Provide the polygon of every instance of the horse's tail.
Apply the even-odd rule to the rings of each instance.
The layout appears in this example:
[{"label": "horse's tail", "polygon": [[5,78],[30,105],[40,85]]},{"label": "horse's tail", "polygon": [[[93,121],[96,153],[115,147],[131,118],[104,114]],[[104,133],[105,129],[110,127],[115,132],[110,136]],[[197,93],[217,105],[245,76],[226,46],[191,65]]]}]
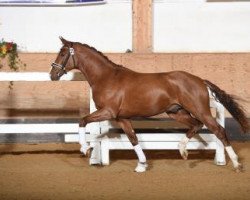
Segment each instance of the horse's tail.
[{"label": "horse's tail", "polygon": [[214,94],[216,99],[218,99],[220,103],[224,104],[223,105],[235,119],[240,125],[244,133],[247,133],[250,128],[246,114],[243,109],[241,105],[239,105],[236,101],[237,98],[233,96],[228,94],[224,91],[219,88],[219,87],[207,80],[204,80],[205,84],[209,87],[212,93],[213,94]]}]

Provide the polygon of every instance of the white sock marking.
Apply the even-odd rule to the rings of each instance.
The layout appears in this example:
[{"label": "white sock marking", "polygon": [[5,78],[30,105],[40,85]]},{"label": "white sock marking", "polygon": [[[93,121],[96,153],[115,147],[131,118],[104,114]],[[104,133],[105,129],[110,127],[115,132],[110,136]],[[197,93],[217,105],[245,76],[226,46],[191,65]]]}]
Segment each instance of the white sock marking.
[{"label": "white sock marking", "polygon": [[146,158],[145,155],[142,150],[141,146],[138,144],[134,146],[134,149],[138,157],[140,163],[145,163],[146,162]]},{"label": "white sock marking", "polygon": [[180,153],[183,157],[183,155],[188,156],[186,155],[187,153],[186,146],[190,139],[186,136],[184,136],[178,145]]},{"label": "white sock marking", "polygon": [[86,155],[88,149],[90,148],[86,141],[86,137],[85,132],[86,134],[86,128],[84,127],[79,127],[79,142],[81,146],[80,151]]},{"label": "white sock marking", "polygon": [[141,173],[141,172],[145,172],[147,167],[149,166],[145,163],[140,163],[140,161],[137,165],[137,168],[136,166],[135,171]]},{"label": "white sock marking", "polygon": [[240,165],[238,161],[238,157],[234,151],[232,147],[233,146],[229,146],[225,147],[226,150],[235,168],[238,168],[239,164]]}]

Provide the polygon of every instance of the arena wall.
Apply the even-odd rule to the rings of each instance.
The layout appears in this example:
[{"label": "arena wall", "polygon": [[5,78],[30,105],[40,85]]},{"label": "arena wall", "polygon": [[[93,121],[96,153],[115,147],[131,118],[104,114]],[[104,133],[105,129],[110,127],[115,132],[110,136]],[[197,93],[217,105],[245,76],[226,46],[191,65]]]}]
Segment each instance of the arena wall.
[{"label": "arena wall", "polygon": [[[110,52],[107,56],[114,62],[139,72],[164,72],[174,70],[183,70],[194,74],[204,79],[210,80],[229,93],[238,96],[247,101],[250,99],[250,83],[249,79],[250,69],[250,53],[177,53],[173,54],[161,53],[139,53],[111,54]],[[87,82],[65,82],[15,82],[11,91],[9,88],[9,82],[1,83],[0,110],[0,114],[1,118],[12,117],[77,117],[89,113],[89,99],[88,95],[89,89]],[[21,54],[20,57],[27,65],[25,71],[48,72],[50,69],[50,63],[54,61],[56,54],[31,53],[27,54]],[[250,103],[242,102],[249,116],[250,118]]]},{"label": "arena wall", "polygon": [[[71,40],[83,42],[95,47],[106,54],[113,62],[140,72],[162,72],[174,70],[183,70],[209,80],[228,92],[238,96],[246,101],[250,101],[250,83],[249,79],[250,71],[250,2],[229,1],[181,0],[108,0],[106,5],[78,7],[0,7],[0,34],[4,39],[17,42],[22,52],[19,57],[27,65],[24,71],[49,72],[51,63],[55,60],[56,52],[62,47],[57,37],[61,35]],[[15,82],[11,90],[8,82],[1,82],[0,111],[0,118],[39,117],[67,118],[83,116],[89,112],[88,107],[89,100],[88,96],[89,88],[87,82]],[[243,102],[248,115],[250,118],[250,103]],[[6,60],[2,60],[4,66],[0,71],[8,71]],[[132,50],[132,53],[125,53],[128,49]]]}]

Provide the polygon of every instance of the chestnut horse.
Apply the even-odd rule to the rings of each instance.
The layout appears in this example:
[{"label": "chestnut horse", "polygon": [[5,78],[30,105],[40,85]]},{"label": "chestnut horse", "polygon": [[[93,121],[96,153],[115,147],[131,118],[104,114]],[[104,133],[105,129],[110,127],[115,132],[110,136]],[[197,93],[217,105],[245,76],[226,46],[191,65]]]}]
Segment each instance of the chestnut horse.
[{"label": "chestnut horse", "polygon": [[135,171],[140,172],[144,172],[147,166],[146,159],[130,121],[134,117],[149,117],[165,112],[172,118],[186,125],[189,129],[184,138],[180,141],[179,146],[180,154],[186,160],[188,155],[186,148],[188,142],[201,128],[204,125],[222,141],[236,171],[241,171],[242,166],[238,161],[238,157],[231,146],[225,133],[225,129],[216,122],[211,113],[209,103],[209,89],[216,99],[221,102],[224,106],[240,124],[243,132],[247,132],[249,128],[248,122],[244,112],[234,98],[209,81],[198,77],[183,71],[175,71],[164,73],[139,73],[114,63],[101,53],[94,48],[84,44],[73,42],[60,38],[63,45],[52,67],[50,74],[52,80],[59,80],[61,76],[73,69],[78,69],[83,73],[92,89],[93,97],[97,110],[81,119],[79,132],[81,144],[81,151],[85,154],[89,152],[89,148],[84,137],[85,127],[88,123],[107,120],[115,120],[124,131],[132,144],[139,160],[138,164]]}]

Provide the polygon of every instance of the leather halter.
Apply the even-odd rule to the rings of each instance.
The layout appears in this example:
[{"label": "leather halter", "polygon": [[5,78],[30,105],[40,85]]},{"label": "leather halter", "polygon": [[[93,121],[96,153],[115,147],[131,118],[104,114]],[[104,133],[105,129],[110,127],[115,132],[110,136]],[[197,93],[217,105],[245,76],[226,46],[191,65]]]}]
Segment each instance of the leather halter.
[{"label": "leather halter", "polygon": [[74,51],[74,48],[72,47],[67,47],[69,50],[65,59],[64,60],[62,64],[59,64],[54,62],[51,64],[52,68],[58,68],[63,71],[63,72],[64,73],[60,75],[60,70],[57,75],[58,77],[62,76],[64,74],[67,74],[67,70],[66,72],[65,67],[71,55],[73,60],[74,66],[75,67]]}]

